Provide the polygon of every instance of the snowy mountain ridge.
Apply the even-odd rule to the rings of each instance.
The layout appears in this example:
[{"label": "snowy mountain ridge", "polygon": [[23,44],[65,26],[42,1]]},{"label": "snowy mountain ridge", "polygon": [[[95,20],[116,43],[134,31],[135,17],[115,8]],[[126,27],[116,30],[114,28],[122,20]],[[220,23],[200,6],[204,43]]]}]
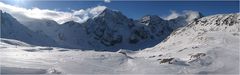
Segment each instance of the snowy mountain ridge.
[{"label": "snowy mountain ridge", "polygon": [[182,73],[186,72],[197,73],[210,73],[208,72],[217,73],[239,73],[239,68],[234,66],[238,66],[239,60],[239,44],[240,40],[239,36],[240,32],[240,16],[239,12],[234,14],[221,14],[204,17],[196,20],[186,26],[176,30],[162,42],[154,47],[145,49],[145,50],[138,52],[140,53],[135,56],[143,56],[152,60],[156,60],[163,64],[167,63],[168,64],[183,65],[190,66],[192,67],[185,67],[185,71]]},{"label": "snowy mountain ridge", "polygon": [[[63,24],[58,24],[52,20],[37,20],[37,19],[27,22],[22,22],[23,24],[31,30],[46,35],[60,44],[59,47],[72,48],[88,49],[103,50],[113,50],[115,51],[121,49],[137,50],[147,48],[154,46],[159,43],[163,40],[168,36],[169,36],[172,31],[180,27],[182,27],[186,25],[199,18],[203,17],[201,13],[197,12],[193,13],[187,13],[186,15],[178,16],[177,18],[168,20],[161,19],[159,16],[155,15],[147,15],[138,20],[134,20],[127,17],[123,15],[120,11],[112,10],[106,7],[100,10],[95,10],[99,12],[92,18],[89,18],[86,22],[82,23],[79,23],[72,21],[67,22]],[[149,45],[144,45],[144,44],[148,44]]]},{"label": "snowy mountain ridge", "polygon": [[[94,10],[94,9],[89,10],[93,15],[95,11],[96,12],[94,17],[88,19],[86,22],[80,23],[72,21],[67,22],[62,24],[58,24],[52,20],[47,20],[45,19],[41,20],[35,19],[28,21],[20,22],[31,30],[39,33],[44,34],[53,39],[58,43],[61,44],[60,47],[73,48],[87,49],[106,50],[118,50],[122,48],[126,49],[135,50],[151,47],[155,45],[160,42],[166,37],[175,29],[179,27],[181,27],[191,22],[190,19],[196,19],[201,17],[203,16],[197,16],[201,14],[200,13],[196,16],[194,17],[189,18],[192,14],[185,15],[181,16],[179,16],[179,18],[168,20],[164,20],[159,17],[160,16],[153,15],[149,15],[145,16],[138,20],[135,20],[131,19],[124,15],[119,11],[110,9],[105,7],[104,9],[102,6],[101,10],[99,9]],[[148,43],[148,45],[143,45],[144,43]]]},{"label": "snowy mountain ridge", "polygon": [[[201,13],[197,12],[193,13],[188,13],[185,15],[180,16],[174,19],[166,20],[162,19],[158,16],[154,15],[147,15],[138,20],[134,20],[126,17],[120,11],[112,10],[108,8],[104,8],[96,11],[98,11],[94,17],[89,19],[85,22],[83,23],[79,23],[72,21],[70,21],[60,25],[55,22],[51,20],[34,20],[27,22],[21,22],[32,31],[47,35],[49,37],[57,42],[61,44],[60,48],[61,47],[72,48],[93,49],[104,50],[110,50],[115,49],[117,50],[122,48],[126,49],[135,50],[151,47],[162,41],[164,39],[174,30],[180,27],[182,27],[186,25],[199,18],[203,17]],[[147,46],[143,45],[142,44],[146,43],[150,44]],[[134,48],[130,47],[126,45],[135,46]]]},{"label": "snowy mountain ridge", "polygon": [[30,44],[45,46],[56,46],[57,43],[55,41],[44,34],[36,32],[34,32],[26,27],[20,23],[14,18],[9,14],[5,12],[4,13],[0,12],[1,16],[1,29],[0,27],[1,31],[1,38],[15,39],[18,40],[26,42]]}]

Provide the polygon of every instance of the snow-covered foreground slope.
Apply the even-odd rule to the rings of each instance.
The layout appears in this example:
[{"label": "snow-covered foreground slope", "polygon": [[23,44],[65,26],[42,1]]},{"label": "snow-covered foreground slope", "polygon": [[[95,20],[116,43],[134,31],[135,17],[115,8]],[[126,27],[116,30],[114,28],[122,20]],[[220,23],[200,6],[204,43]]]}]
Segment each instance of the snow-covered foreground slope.
[{"label": "snow-covered foreground slope", "polygon": [[[11,45],[8,43],[2,42],[0,46],[1,52],[0,56],[1,62],[1,68],[2,74],[239,74],[239,34],[231,34],[227,33],[211,32],[213,33],[208,33],[204,36],[214,37],[215,41],[210,41],[206,44],[188,44],[184,46],[180,47],[175,46],[164,49],[162,49],[155,47],[153,50],[133,51],[108,52],[102,52],[90,51],[74,50],[59,48],[46,47],[32,46],[16,41],[21,46]],[[205,53],[199,56],[199,58],[191,57],[191,55],[195,55],[199,53]],[[173,60],[165,63],[160,60],[170,59],[168,58],[174,58]],[[125,56],[124,52],[128,52]],[[9,41],[14,42],[14,39]]]},{"label": "snow-covered foreground slope", "polygon": [[[115,73],[120,74],[118,73],[124,74],[124,73],[128,74],[132,74],[132,73],[136,74],[149,73],[176,73],[180,70],[178,68],[174,69],[175,68],[171,65],[160,65],[157,61],[153,60],[149,60],[143,57],[130,57],[136,53],[134,52],[129,52],[127,56],[121,53],[115,52],[101,52],[91,51],[71,50],[59,48],[40,47],[36,46],[35,47],[27,46],[19,46],[8,44],[4,42],[2,42],[0,46],[1,50],[1,68],[2,74],[100,74],[111,74]],[[13,41],[15,40],[3,39],[4,40],[8,40],[12,42],[15,42]],[[14,41],[16,42],[17,42],[21,44],[19,41]]]},{"label": "snow-covered foreground slope", "polygon": [[227,73],[234,74],[239,74],[239,66],[240,34],[240,18],[239,13],[237,14],[222,14],[205,17],[197,20],[193,22],[187,26],[179,29],[174,32],[163,42],[159,44],[154,47],[146,49],[138,53],[137,55],[141,56],[148,57],[153,60],[156,60],[163,64],[167,63],[169,64],[182,65],[186,65],[183,72],[186,73],[218,73],[223,74]]}]

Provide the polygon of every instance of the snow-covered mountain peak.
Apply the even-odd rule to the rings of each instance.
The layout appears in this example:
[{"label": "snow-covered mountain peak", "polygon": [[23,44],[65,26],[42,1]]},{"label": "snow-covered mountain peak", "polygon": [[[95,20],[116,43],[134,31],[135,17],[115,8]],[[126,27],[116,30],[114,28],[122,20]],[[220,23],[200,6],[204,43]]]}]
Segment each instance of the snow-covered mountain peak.
[{"label": "snow-covered mountain peak", "polygon": [[66,22],[60,25],[80,25],[80,23],[73,21],[69,21],[67,22]]},{"label": "snow-covered mountain peak", "polygon": [[34,32],[29,29],[22,24],[20,23],[14,18],[9,14],[5,12],[1,13],[0,12],[1,16],[1,22],[0,26],[1,34],[1,38],[5,38],[18,40],[26,42],[30,44],[37,45],[42,45],[47,46],[45,45],[52,46],[56,46],[56,45],[55,41],[44,34],[36,32]]},{"label": "snow-covered mountain peak", "polygon": [[199,30],[212,31],[220,31],[231,32],[235,32],[240,31],[240,25],[239,27],[240,22],[240,18],[239,20],[240,14],[238,13],[234,13],[236,14],[219,14],[205,17],[198,19],[194,21],[190,24],[189,23],[188,27],[196,27],[193,29],[197,30],[195,29]]},{"label": "snow-covered mountain peak", "polygon": [[[216,43],[225,42],[218,37],[219,36],[223,37],[222,36],[222,34],[237,36],[239,35],[240,29],[240,14],[238,13],[234,13],[236,14],[220,14],[209,16],[204,17],[199,19],[197,19],[186,26],[178,29],[172,32],[173,33],[169,36],[162,42],[158,45],[155,46],[155,48],[157,48],[161,50],[176,50],[171,48],[174,47],[172,46],[181,48],[185,47],[183,46],[188,47],[192,45],[204,45]],[[217,36],[212,36],[213,32],[214,34],[215,35],[219,35]],[[215,41],[216,39],[220,40],[219,42]],[[167,48],[169,49],[166,49]]]},{"label": "snow-covered mountain peak", "polygon": [[141,18],[142,19],[149,19],[147,20],[154,19],[159,19],[164,20],[162,19],[157,15],[146,15]]},{"label": "snow-covered mountain peak", "polygon": [[95,17],[100,14],[105,10],[108,8],[105,6],[98,6],[90,9],[87,9],[87,12],[88,10],[90,14],[95,15],[92,17]]},{"label": "snow-covered mountain peak", "polygon": [[[160,64],[164,64],[183,65],[191,66],[195,65],[196,67],[197,68],[191,69],[189,67],[189,70],[196,70],[201,69],[200,73],[202,70],[210,71],[214,73],[221,73],[220,71],[224,69],[227,69],[224,71],[227,71],[237,73],[238,73],[240,68],[232,66],[237,64],[239,60],[239,44],[240,40],[239,36],[240,28],[240,13],[235,13],[237,14],[221,14],[203,17],[204,18],[197,19],[193,21],[189,24],[186,26],[184,26],[173,31],[170,36],[169,36],[163,41],[159,44],[154,47],[150,48],[148,48],[139,52],[139,55],[144,56],[149,59],[159,61]],[[198,73],[200,72],[195,71],[197,72],[192,72],[194,73]],[[219,65],[223,65],[220,68]]]},{"label": "snow-covered mountain peak", "polygon": [[108,8],[106,8],[97,16],[93,18],[95,18],[99,17],[104,18],[110,18],[108,19],[115,18],[123,18],[127,19],[127,17],[121,13],[121,12],[116,10],[112,10]]},{"label": "snow-covered mountain peak", "polygon": [[155,23],[160,23],[161,21],[165,21],[163,19],[156,15],[147,15],[143,17],[139,20],[140,22],[141,23],[147,25],[149,25],[150,23],[157,24]]},{"label": "snow-covered mountain peak", "polygon": [[[1,14],[1,20],[8,19],[6,20],[14,21],[18,21],[16,19],[11,16],[11,15],[6,12],[2,12],[2,10],[0,14]],[[3,20],[2,22],[4,22]]]}]

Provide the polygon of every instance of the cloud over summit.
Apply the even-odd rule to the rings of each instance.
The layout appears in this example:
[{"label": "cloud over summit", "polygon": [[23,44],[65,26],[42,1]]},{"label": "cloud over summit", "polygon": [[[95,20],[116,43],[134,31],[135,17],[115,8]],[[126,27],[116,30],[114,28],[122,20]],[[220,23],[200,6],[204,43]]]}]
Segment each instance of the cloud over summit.
[{"label": "cloud over summit", "polygon": [[186,10],[185,10],[181,12],[178,12],[173,10],[169,12],[171,12],[171,14],[163,18],[166,20],[169,20],[177,18],[181,16],[186,17],[188,22],[189,21],[190,21],[201,16],[201,15],[198,11]]},{"label": "cloud over summit", "polygon": [[[104,6],[98,6],[90,8],[85,9],[73,10],[69,12],[63,11],[53,10],[47,9],[33,8],[29,9],[21,7],[11,5],[0,2],[0,9],[4,12],[6,12],[10,14],[18,20],[18,21],[23,22],[31,21],[33,19],[42,19],[53,20],[60,24],[70,21],[74,21],[80,23],[82,23],[86,21],[90,18],[92,18],[98,15],[104,10],[108,7]],[[175,11],[171,11],[171,14],[163,18],[166,20],[168,20],[176,18],[180,16],[186,16],[190,20],[199,16],[199,12],[196,11],[187,10],[180,12],[181,13]]]},{"label": "cloud over summit", "polygon": [[28,21],[28,19],[46,19],[53,20],[61,24],[66,22],[69,21],[75,21],[81,23],[86,21],[86,20],[99,14],[107,7],[103,6],[98,6],[91,8],[86,9],[74,10],[71,12],[66,12],[54,10],[45,9],[33,8],[29,9],[21,7],[17,7],[17,6],[10,5],[0,2],[0,9],[5,12],[9,13],[14,16],[17,20],[22,21]]}]

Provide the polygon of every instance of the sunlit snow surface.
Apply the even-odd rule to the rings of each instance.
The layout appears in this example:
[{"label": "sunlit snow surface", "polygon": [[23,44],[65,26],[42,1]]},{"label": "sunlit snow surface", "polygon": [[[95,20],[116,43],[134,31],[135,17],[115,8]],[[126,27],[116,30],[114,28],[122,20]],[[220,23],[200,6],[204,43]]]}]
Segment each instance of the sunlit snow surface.
[{"label": "sunlit snow surface", "polygon": [[[1,50],[1,70],[3,74],[64,74],[123,74],[199,74],[206,73],[223,74],[227,73],[228,74],[239,74],[239,42],[239,37],[228,33],[221,33],[217,32],[213,33],[206,34],[206,36],[211,37],[215,39],[215,41],[208,41],[207,44],[198,45],[199,48],[193,49],[192,48],[195,44],[191,45],[191,44],[184,46],[175,47],[175,49],[181,49],[181,47],[186,49],[178,53],[178,50],[174,50],[162,51],[154,52],[146,50],[135,52],[127,52],[128,57],[123,54],[115,52],[102,52],[90,51],[72,50],[59,48],[39,47],[37,46],[33,47],[26,45],[18,46],[9,44],[2,42],[0,46]],[[173,57],[177,59],[183,61],[178,63],[168,64],[160,64],[157,58],[163,58],[166,57]],[[189,54],[193,54],[196,53],[206,53],[207,56],[200,59],[195,62],[188,63],[190,58]],[[148,58],[151,56],[156,55],[156,56],[160,54],[165,55],[160,57]],[[3,40],[9,40],[8,38]],[[15,42],[13,39],[11,42]],[[22,43],[17,43],[20,45]]]}]

